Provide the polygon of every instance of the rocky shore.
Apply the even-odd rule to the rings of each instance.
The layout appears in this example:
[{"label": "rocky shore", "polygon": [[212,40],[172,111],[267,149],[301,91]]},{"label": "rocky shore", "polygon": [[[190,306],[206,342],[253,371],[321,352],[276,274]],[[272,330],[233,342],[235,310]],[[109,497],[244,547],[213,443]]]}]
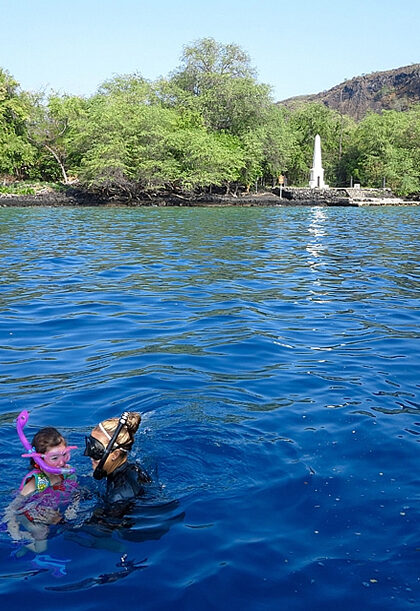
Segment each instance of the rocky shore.
[{"label": "rocky shore", "polygon": [[156,207],[175,206],[189,207],[206,206],[241,206],[245,207],[256,206],[344,206],[387,205],[418,205],[419,201],[407,200],[396,197],[390,189],[370,189],[340,188],[316,189],[292,187],[284,188],[279,193],[279,187],[270,191],[253,194],[225,195],[216,195],[206,194],[194,197],[190,197],[172,194],[164,196],[158,195],[140,200],[127,200],[111,198],[104,198],[78,188],[71,187],[64,191],[60,192],[49,191],[32,195],[22,195],[0,194],[0,207],[32,207],[36,206],[57,207],[116,206],[129,206],[133,207],[148,206]]},{"label": "rocky shore", "polygon": [[343,206],[387,205],[402,205],[413,204],[415,202],[396,197],[390,189],[385,188],[381,189],[355,188],[339,188],[317,189],[291,187],[283,190],[283,198],[287,199],[296,204],[303,202],[310,205]]}]

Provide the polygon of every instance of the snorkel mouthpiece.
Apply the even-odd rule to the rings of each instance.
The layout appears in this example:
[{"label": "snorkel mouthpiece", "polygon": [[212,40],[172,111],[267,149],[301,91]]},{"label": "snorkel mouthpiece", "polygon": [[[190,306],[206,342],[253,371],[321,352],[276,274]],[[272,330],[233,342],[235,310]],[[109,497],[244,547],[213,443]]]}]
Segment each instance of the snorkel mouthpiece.
[{"label": "snorkel mouthpiece", "polygon": [[104,454],[100,460],[93,473],[93,477],[97,480],[102,479],[108,475],[107,471],[104,469],[104,465],[107,459],[110,454],[120,432],[123,426],[127,423],[128,419],[128,412],[123,412],[120,417],[118,425],[109,442],[107,446]]},{"label": "snorkel mouthpiece", "polygon": [[[16,422],[16,427],[19,438],[22,444],[27,451],[27,452],[21,455],[23,457],[30,457],[34,459],[42,471],[55,474],[70,474],[75,472],[75,469],[71,467],[58,468],[47,465],[39,453],[36,452],[27,439],[23,431],[23,429],[29,418],[29,411],[23,410],[18,416]],[[77,446],[73,446],[70,448],[74,448]]]},{"label": "snorkel mouthpiece", "polygon": [[100,468],[99,464],[95,469],[93,473],[93,475],[94,479],[99,480],[103,479],[107,474],[106,470],[105,470],[102,465]]}]

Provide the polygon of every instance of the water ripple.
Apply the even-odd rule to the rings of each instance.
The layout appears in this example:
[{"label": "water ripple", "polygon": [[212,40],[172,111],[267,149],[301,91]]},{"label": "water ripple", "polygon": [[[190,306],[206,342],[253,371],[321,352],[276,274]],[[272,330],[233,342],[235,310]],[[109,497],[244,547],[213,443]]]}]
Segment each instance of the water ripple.
[{"label": "water ripple", "polygon": [[[52,551],[63,549],[73,558],[67,593],[108,583],[109,601],[120,592],[109,584],[124,576],[125,592],[137,592],[140,580],[145,608],[223,608],[231,598],[244,609],[275,608],[281,602],[287,609],[330,608],[346,599],[351,607],[401,609],[411,608],[416,583],[413,532],[418,521],[417,462],[419,435],[419,211],[418,207],[373,209],[223,209],[1,209],[0,240],[0,446],[4,457],[0,501],[3,510],[17,481],[15,467],[20,450],[12,422],[22,408],[32,411],[28,434],[43,425],[54,424],[80,446],[93,423],[127,408],[141,410],[144,422],[134,452],[154,476],[153,487],[122,527],[101,537],[86,530],[83,512],[76,528],[51,540]],[[26,566],[14,573],[3,563],[0,571],[5,592],[20,601],[17,577],[24,574],[44,609],[52,606],[49,577]],[[124,549],[143,570],[133,574],[116,563]],[[93,492],[88,463],[76,455],[76,466],[85,486]],[[0,533],[0,544],[7,550],[8,538]]]}]

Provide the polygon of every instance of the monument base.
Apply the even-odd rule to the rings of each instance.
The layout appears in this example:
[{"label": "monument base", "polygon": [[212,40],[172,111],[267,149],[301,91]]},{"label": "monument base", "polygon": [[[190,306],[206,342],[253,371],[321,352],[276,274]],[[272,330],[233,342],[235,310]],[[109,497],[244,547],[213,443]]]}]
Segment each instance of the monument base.
[{"label": "monument base", "polygon": [[309,183],[309,188],[314,189],[316,188],[321,189],[329,189],[329,185],[325,184],[322,180],[322,184],[321,181],[310,180]]}]

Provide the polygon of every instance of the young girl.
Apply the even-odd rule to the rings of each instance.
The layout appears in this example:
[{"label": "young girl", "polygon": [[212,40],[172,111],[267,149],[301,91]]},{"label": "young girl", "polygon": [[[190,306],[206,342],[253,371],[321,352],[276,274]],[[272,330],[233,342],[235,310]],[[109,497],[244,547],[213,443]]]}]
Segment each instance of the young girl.
[{"label": "young girl", "polygon": [[[37,492],[41,492],[49,487],[57,488],[66,479],[70,478],[74,480],[74,474],[68,464],[70,459],[71,451],[75,446],[68,447],[64,438],[54,427],[47,427],[40,430],[34,437],[32,441],[32,446],[33,450],[24,456],[30,457],[30,465],[32,469],[24,478],[20,487],[20,491],[23,496]],[[36,462],[40,457],[44,463],[42,466]],[[61,470],[61,474],[56,472]]]},{"label": "young girl", "polygon": [[23,427],[28,418],[27,412],[22,412],[18,418],[17,425],[19,436],[23,444],[29,452],[21,456],[30,457],[31,470],[23,479],[17,497],[9,506],[6,512],[6,517],[9,532],[15,541],[24,541],[26,548],[38,554],[46,550],[49,525],[57,524],[63,520],[63,510],[71,503],[77,484],[73,469],[69,466],[70,452],[76,446],[68,446],[63,436],[54,427],[47,427],[40,430],[34,437],[30,445],[23,433]]}]

